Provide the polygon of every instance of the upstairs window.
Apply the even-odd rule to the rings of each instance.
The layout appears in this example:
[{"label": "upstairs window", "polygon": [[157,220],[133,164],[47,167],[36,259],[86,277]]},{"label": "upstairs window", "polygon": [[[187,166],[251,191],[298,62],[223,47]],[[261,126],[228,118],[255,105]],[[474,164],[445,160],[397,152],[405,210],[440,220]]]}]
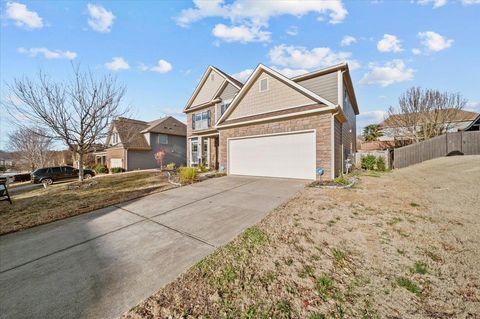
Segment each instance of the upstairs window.
[{"label": "upstairs window", "polygon": [[200,113],[196,113],[192,115],[192,129],[197,130],[206,129],[211,127],[211,118],[210,111],[205,111]]},{"label": "upstairs window", "polygon": [[158,134],[157,137],[157,142],[158,144],[162,144],[164,145],[168,144],[168,135],[162,134]]},{"label": "upstairs window", "polygon": [[232,99],[230,99],[222,101],[220,112],[220,116],[224,114],[224,113],[228,108],[230,105],[232,101]]},{"label": "upstairs window", "polygon": [[112,135],[112,140],[111,145],[114,145],[119,143],[119,136],[117,132],[114,132]]},{"label": "upstairs window", "polygon": [[260,80],[259,87],[259,92],[263,92],[267,91],[269,87],[268,78],[264,78]]}]

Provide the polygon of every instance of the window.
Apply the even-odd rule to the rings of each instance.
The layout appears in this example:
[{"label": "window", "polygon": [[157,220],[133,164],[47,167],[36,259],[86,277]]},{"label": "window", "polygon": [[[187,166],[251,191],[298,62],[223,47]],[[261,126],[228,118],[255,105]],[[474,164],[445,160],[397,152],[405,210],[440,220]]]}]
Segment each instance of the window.
[{"label": "window", "polygon": [[203,111],[205,112],[197,113],[192,115],[192,129],[197,130],[206,129],[210,127],[211,126],[210,115],[210,111]]},{"label": "window", "polygon": [[74,169],[73,167],[65,166],[64,169],[67,174],[72,174]]},{"label": "window", "polygon": [[114,145],[119,143],[119,136],[117,132],[114,132],[112,135],[112,143],[110,144]]},{"label": "window", "polygon": [[220,116],[223,115],[223,114],[228,108],[232,101],[232,99],[230,99],[222,101],[221,107]]},{"label": "window", "polygon": [[198,141],[196,138],[191,140],[191,160],[190,160],[192,164],[198,163]]},{"label": "window", "polygon": [[264,78],[260,80],[259,87],[259,92],[264,92],[268,90],[268,78]]},{"label": "window", "polygon": [[160,144],[168,144],[168,135],[162,134],[158,134],[157,137],[157,143]]}]

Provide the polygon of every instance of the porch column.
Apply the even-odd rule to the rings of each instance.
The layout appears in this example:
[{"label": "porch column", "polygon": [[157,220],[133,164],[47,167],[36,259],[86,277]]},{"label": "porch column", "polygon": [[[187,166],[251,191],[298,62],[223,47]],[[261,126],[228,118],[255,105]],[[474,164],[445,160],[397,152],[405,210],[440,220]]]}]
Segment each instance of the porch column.
[{"label": "porch column", "polygon": [[203,138],[199,136],[198,138],[197,151],[197,163],[200,164],[202,158],[203,146]]}]

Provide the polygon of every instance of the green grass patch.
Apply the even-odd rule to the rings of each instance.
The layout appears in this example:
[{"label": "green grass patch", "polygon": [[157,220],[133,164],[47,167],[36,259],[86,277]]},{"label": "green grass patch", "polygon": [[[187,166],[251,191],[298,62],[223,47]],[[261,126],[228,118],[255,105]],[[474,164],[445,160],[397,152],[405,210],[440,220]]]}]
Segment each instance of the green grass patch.
[{"label": "green grass patch", "polygon": [[414,273],[421,274],[427,274],[428,272],[428,265],[424,262],[420,261],[416,261],[413,270]]},{"label": "green grass patch", "polygon": [[340,249],[336,248],[335,248],[331,250],[334,258],[337,263],[340,263],[344,261],[347,257],[347,252],[344,251]]},{"label": "green grass patch", "polygon": [[314,289],[317,293],[322,299],[326,300],[334,294],[335,292],[334,279],[326,275],[324,275],[320,277],[315,281]]},{"label": "green grass patch", "polygon": [[420,295],[422,291],[420,287],[415,283],[409,279],[404,277],[398,277],[396,281],[399,286],[404,288],[418,296],[419,295]]}]

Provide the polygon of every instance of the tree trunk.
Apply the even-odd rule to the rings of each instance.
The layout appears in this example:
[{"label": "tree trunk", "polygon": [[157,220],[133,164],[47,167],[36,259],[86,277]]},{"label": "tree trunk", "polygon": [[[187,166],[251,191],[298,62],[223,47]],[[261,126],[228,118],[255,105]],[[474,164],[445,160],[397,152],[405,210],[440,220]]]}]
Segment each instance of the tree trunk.
[{"label": "tree trunk", "polygon": [[82,182],[83,180],[84,175],[83,172],[84,172],[83,167],[83,152],[80,152],[78,158],[78,162],[79,168],[78,166],[79,172],[79,181]]}]

